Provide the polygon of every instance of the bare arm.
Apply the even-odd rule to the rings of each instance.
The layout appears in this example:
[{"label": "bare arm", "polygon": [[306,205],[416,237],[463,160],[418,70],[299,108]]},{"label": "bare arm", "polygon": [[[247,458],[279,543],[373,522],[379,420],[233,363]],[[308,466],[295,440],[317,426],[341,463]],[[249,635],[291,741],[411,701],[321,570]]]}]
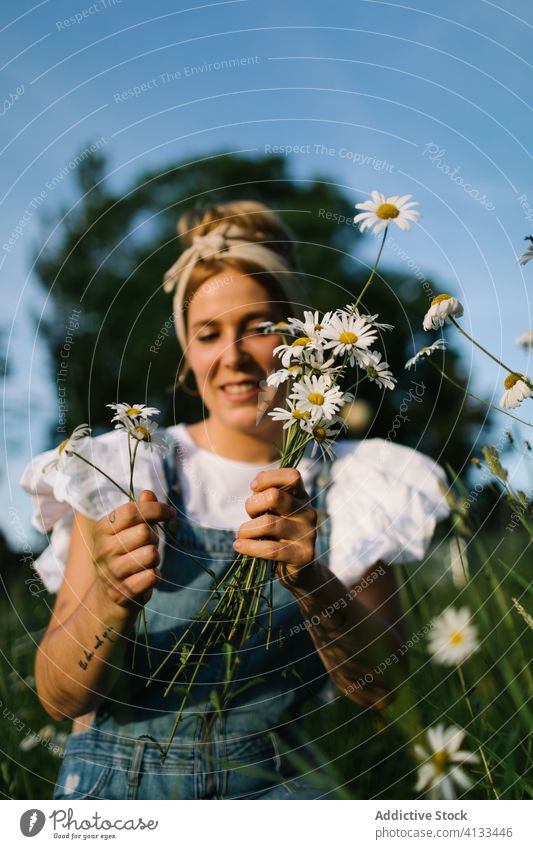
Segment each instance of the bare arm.
[{"label": "bare arm", "polygon": [[107,695],[121,670],[128,640],[142,605],[148,601],[159,578],[156,568],[159,562],[156,533],[150,523],[166,521],[174,515],[173,508],[158,502],[152,492],[144,491],[139,502],[126,503],[97,523],[76,512],[73,524],[71,543],[64,579],[57,597],[50,623],[38,649],[35,664],[36,689],[41,703],[52,718],[58,720],[80,716],[96,708]]},{"label": "bare arm", "polygon": [[318,560],[284,581],[293,594],[303,615],[303,625],[308,631],[330,677],[344,694],[358,703],[380,709],[393,699],[395,689],[401,684],[405,673],[404,658],[398,653],[404,637],[400,610],[397,600],[397,590],[392,570],[379,562],[363,576],[366,580],[349,588]]}]

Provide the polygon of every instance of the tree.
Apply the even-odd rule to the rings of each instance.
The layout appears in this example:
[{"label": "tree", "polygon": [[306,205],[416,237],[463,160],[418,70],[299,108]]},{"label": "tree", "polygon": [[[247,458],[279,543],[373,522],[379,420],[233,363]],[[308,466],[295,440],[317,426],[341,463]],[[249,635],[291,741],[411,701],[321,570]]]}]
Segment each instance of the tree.
[{"label": "tree", "polygon": [[[110,190],[105,180],[106,160],[100,151],[82,160],[74,176],[81,199],[71,211],[61,210],[62,222],[55,237],[36,262],[37,275],[52,299],[55,315],[43,325],[54,377],[63,369],[68,411],[66,429],[88,420],[96,430],[110,428],[106,404],[117,399],[135,401],[147,399],[162,410],[161,422],[194,421],[202,415],[200,404],[182,391],[175,395],[173,386],[181,355],[171,324],[171,298],[161,290],[163,272],[174,262],[180,250],[175,225],[180,213],[190,206],[241,198],[261,200],[277,210],[301,240],[300,252],[303,269],[310,275],[316,308],[327,309],[347,304],[351,293],[358,293],[367,275],[355,260],[362,236],[356,228],[340,221],[352,215],[356,199],[337,188],[324,176],[306,180],[292,179],[285,157],[243,157],[223,152],[195,163],[181,162],[163,171],[142,173],[122,195]],[[462,394],[445,383],[428,364],[414,374],[403,370],[404,361],[428,340],[421,328],[429,293],[439,293],[439,286],[412,273],[409,263],[407,274],[380,266],[380,274],[365,298],[364,308],[396,326],[395,332],[384,335],[387,359],[399,381],[394,392],[382,392],[375,384],[363,383],[358,397],[368,400],[375,414],[363,434],[393,439],[437,456],[441,451],[456,468],[462,467],[472,441],[472,427],[481,421],[481,410],[465,402]],[[462,375],[456,352],[451,347],[446,354],[446,371],[460,383]],[[403,414],[401,428],[394,430],[401,410]],[[65,339],[71,337],[70,347],[65,351]],[[413,380],[424,389],[413,390]],[[73,329],[72,315],[80,326]]]}]

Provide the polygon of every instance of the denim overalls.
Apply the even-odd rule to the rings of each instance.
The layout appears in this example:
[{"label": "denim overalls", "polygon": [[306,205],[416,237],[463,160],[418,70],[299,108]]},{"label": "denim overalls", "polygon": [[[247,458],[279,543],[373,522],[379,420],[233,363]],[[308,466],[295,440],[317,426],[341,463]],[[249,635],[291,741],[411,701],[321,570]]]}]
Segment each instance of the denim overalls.
[{"label": "denim overalls", "polygon": [[[194,683],[186,709],[164,763],[156,744],[142,735],[149,735],[165,747],[188,679],[184,673],[177,681],[178,688],[163,697],[164,681],[169,681],[177,668],[175,656],[147,688],[146,682],[150,675],[140,618],[134,666],[132,670],[133,633],[127,649],[120,675],[107,699],[98,708],[91,729],[69,736],[53,799],[313,799],[327,792],[322,782],[313,777],[315,766],[307,752],[297,719],[304,703],[316,696],[329,680],[291,592],[274,581],[272,639],[266,651],[264,633],[257,629],[240,651],[229,702],[214,718],[210,692],[220,690],[225,661],[219,647],[210,652]],[[235,557],[233,530],[214,529],[191,523],[184,513],[177,472],[177,444],[173,444],[164,460],[170,502],[177,508],[177,518],[165,544],[161,581],[145,607],[153,672],[159,665],[179,635],[200,608],[213,581],[197,561],[220,577]],[[332,461],[320,461],[310,498],[319,515],[316,554],[327,566],[329,545],[329,518],[324,508]],[[207,718],[213,719],[206,736]],[[267,617],[266,601],[261,616]]]}]

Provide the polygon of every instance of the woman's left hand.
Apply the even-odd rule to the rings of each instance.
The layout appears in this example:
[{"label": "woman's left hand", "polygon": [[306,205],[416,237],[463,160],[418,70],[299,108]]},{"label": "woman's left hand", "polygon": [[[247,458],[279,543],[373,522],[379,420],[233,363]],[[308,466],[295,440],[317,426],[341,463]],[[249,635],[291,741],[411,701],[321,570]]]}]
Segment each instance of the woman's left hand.
[{"label": "woman's left hand", "polygon": [[300,572],[315,560],[315,551],[317,512],[310,505],[310,500],[299,472],[292,467],[259,472],[251,486],[254,492],[245,502],[246,511],[253,518],[240,526],[233,544],[237,552],[253,557],[262,558],[278,562],[278,577],[283,584],[297,583]]}]

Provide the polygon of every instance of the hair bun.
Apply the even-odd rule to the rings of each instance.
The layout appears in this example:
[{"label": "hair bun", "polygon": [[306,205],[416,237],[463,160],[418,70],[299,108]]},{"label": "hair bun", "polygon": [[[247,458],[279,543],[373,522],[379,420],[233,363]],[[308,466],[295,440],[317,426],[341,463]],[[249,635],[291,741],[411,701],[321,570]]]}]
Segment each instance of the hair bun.
[{"label": "hair bun", "polygon": [[292,265],[295,270],[301,270],[296,250],[295,238],[289,227],[283,223],[276,213],[260,201],[246,200],[238,200],[201,207],[194,207],[181,215],[177,223],[177,231],[184,250],[192,245],[194,236],[205,235],[224,222],[234,224],[243,230],[243,237],[251,241],[263,243],[272,250],[277,252]]}]

